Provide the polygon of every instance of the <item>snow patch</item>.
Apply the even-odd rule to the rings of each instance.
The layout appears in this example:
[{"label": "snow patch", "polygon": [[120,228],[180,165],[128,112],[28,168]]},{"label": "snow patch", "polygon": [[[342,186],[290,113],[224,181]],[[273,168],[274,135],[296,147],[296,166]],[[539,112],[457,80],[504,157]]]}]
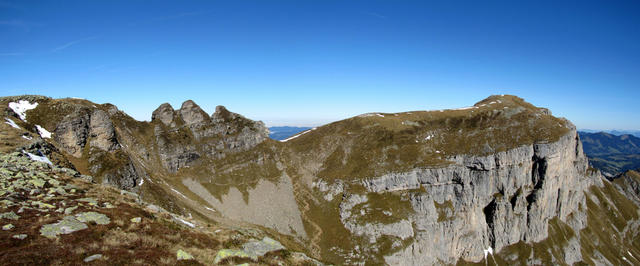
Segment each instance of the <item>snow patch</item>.
[{"label": "snow patch", "polygon": [[15,128],[20,129],[20,128],[14,121],[9,118],[5,118],[6,122],[5,123]]},{"label": "snow patch", "polygon": [[52,165],[52,162],[45,156],[40,156],[27,152],[22,151],[25,153],[29,156],[31,160],[36,161],[47,163],[51,165]]},{"label": "snow patch", "polygon": [[316,130],[316,127],[313,128],[308,130],[307,130],[293,136],[283,140],[280,140],[280,142],[286,142],[290,140],[294,139],[305,134],[314,130]]},{"label": "snow patch", "polygon": [[488,248],[484,250],[484,258],[486,259],[488,254],[494,255],[493,254],[493,249],[492,247],[488,247]]},{"label": "snow patch", "polygon": [[210,211],[215,212],[216,212],[215,209],[213,209],[209,207],[204,206],[204,208]]},{"label": "snow patch", "polygon": [[44,128],[39,125],[36,125],[36,127],[39,133],[42,138],[51,138],[51,133]]},{"label": "snow patch", "polygon": [[189,199],[187,197],[180,192],[173,188],[170,189],[184,198],[187,199]]},{"label": "snow patch", "polygon": [[143,177],[138,185],[139,186],[143,185],[144,183],[144,177]]},{"label": "snow patch", "polygon": [[454,109],[451,110],[466,110],[475,108],[477,107],[471,106],[467,107],[465,107]]},{"label": "snow patch", "polygon": [[22,135],[22,139],[23,138],[27,140],[32,140],[32,137],[26,135]]},{"label": "snow patch", "polygon": [[28,101],[24,100],[21,100],[16,103],[17,102],[10,102],[8,105],[19,117],[22,120],[26,122],[26,111],[29,110],[36,108],[38,104],[37,102],[32,104]]},{"label": "snow patch", "polygon": [[434,136],[435,135],[431,134],[427,136],[426,135],[425,140],[431,140]]},{"label": "snow patch", "polygon": [[380,114],[375,114],[380,117],[384,117],[384,115]]},{"label": "snow patch", "polygon": [[195,228],[195,224],[187,221],[179,217],[174,217],[175,219],[192,228]]}]

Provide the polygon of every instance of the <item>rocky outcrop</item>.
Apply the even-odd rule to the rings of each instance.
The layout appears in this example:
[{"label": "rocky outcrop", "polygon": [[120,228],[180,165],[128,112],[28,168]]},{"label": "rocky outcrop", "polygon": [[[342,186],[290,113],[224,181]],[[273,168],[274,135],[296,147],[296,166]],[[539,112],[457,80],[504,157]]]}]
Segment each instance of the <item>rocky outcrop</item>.
[{"label": "rocky outcrop", "polygon": [[162,103],[157,109],[153,111],[152,116],[152,121],[160,120],[165,126],[175,126],[174,118],[175,116],[175,112],[172,106],[168,103]]},{"label": "rocky outcrop", "polygon": [[612,182],[620,192],[624,194],[628,199],[633,200],[636,204],[640,205],[640,174],[639,170],[630,170],[626,172],[615,177]]},{"label": "rocky outcrop", "polygon": [[112,151],[118,148],[119,146],[116,136],[116,132],[108,114],[104,111],[100,110],[95,110],[91,116],[89,131],[90,135],[90,146],[98,148],[104,151]]},{"label": "rocky outcrop", "polygon": [[191,125],[205,123],[210,123],[210,120],[207,114],[196,104],[191,100],[186,100],[182,105],[179,111],[180,116],[186,125]]},{"label": "rocky outcrop", "polygon": [[82,151],[89,135],[90,115],[90,111],[86,109],[80,109],[65,116],[60,123],[58,123],[53,135],[56,142],[61,145],[61,148],[74,157],[82,157]]},{"label": "rocky outcrop", "polygon": [[104,183],[113,185],[122,189],[131,189],[135,187],[137,182],[141,177],[140,170],[135,169],[128,155],[121,151],[115,127],[111,119],[110,114],[100,109],[93,109],[83,106],[75,106],[72,111],[63,118],[57,125],[53,135],[55,140],[61,147],[65,151],[72,156],[78,158],[85,156],[88,163],[88,169],[92,175],[99,177]]},{"label": "rocky outcrop", "polygon": [[254,147],[268,138],[268,130],[263,122],[248,119],[238,114],[230,112],[223,106],[218,106],[211,118],[193,101],[189,100],[184,102],[179,110],[175,111],[167,104],[162,105],[154,111],[152,121],[160,121],[164,126],[154,125],[154,133],[159,154],[162,164],[168,172],[175,173],[181,168],[192,165],[201,157],[208,157],[217,159],[223,158],[228,154],[245,151]]}]

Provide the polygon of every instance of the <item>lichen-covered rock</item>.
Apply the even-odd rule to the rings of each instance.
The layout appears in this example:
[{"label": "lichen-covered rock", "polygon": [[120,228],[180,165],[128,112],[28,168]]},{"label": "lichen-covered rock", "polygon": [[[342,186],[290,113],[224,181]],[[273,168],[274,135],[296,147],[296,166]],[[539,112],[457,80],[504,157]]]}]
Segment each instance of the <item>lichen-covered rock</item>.
[{"label": "lichen-covered rock", "polygon": [[64,214],[68,215],[74,213],[72,212],[78,208],[78,206],[71,206],[73,207],[69,207],[65,209],[64,210]]},{"label": "lichen-covered rock", "polygon": [[79,221],[73,216],[65,216],[63,219],[56,223],[51,224],[43,225],[40,230],[41,235],[50,238],[54,238],[61,234],[69,234],[81,230],[89,228],[86,224]]},{"label": "lichen-covered rock", "polygon": [[264,237],[261,241],[254,240],[250,241],[244,244],[243,245],[243,250],[249,254],[258,257],[263,257],[266,253],[274,251],[286,249],[283,245],[277,241],[269,237]]},{"label": "lichen-covered rock", "polygon": [[229,249],[223,249],[219,251],[214,259],[214,264],[219,264],[224,260],[228,258],[251,258],[251,255],[250,255],[243,250]]},{"label": "lichen-covered rock", "polygon": [[0,219],[4,219],[17,220],[21,217],[20,216],[16,214],[12,211],[8,212],[2,213],[0,215]]},{"label": "lichen-covered rock", "polygon": [[81,222],[94,222],[97,224],[101,225],[105,225],[110,223],[110,221],[109,217],[104,214],[99,213],[95,212],[83,212],[75,215],[76,219]]},{"label": "lichen-covered rock", "polygon": [[185,251],[184,251],[181,249],[179,249],[176,254],[177,261],[178,260],[191,260],[195,258],[190,254]]},{"label": "lichen-covered rock", "polygon": [[16,234],[18,235],[13,235],[12,238],[14,239],[23,240],[27,238],[27,235],[25,234]]},{"label": "lichen-covered rock", "polygon": [[76,201],[81,202],[85,202],[89,204],[91,206],[98,206],[98,201],[94,198],[79,198],[81,199],[77,199]]},{"label": "lichen-covered rock", "polygon": [[252,240],[244,244],[241,250],[235,249],[223,249],[218,252],[214,260],[214,263],[218,264],[225,259],[230,258],[248,258],[255,261],[259,258],[270,252],[282,250],[286,248],[279,242],[268,237],[265,237],[261,240]]},{"label": "lichen-covered rock", "polygon": [[135,218],[131,218],[130,221],[133,223],[140,223],[142,219],[141,217],[133,217]]},{"label": "lichen-covered rock", "polygon": [[3,226],[2,225],[2,230],[9,231],[7,230],[11,230],[16,227],[12,224],[7,224]]}]

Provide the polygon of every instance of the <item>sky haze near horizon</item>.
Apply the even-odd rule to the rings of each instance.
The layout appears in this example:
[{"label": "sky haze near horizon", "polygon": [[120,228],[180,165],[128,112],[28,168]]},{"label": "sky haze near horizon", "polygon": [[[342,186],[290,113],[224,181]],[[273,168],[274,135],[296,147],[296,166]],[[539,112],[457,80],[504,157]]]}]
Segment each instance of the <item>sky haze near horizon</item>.
[{"label": "sky haze near horizon", "polygon": [[138,120],[150,120],[152,111],[166,101],[177,109],[186,99],[192,99],[210,114],[220,105],[253,119],[265,121],[269,126],[314,126],[369,112],[394,112],[456,108],[471,105],[493,94],[512,94],[569,119],[582,129],[639,130],[640,61],[640,2],[634,1],[406,1],[75,1],[0,1],[0,95],[39,94],[54,97],[80,97],[99,103],[112,103]]}]

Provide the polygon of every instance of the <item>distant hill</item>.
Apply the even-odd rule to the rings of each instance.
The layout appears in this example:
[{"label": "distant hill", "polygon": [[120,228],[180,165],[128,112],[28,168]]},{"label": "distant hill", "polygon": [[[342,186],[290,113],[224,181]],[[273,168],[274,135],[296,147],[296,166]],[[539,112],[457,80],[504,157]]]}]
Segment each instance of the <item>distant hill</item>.
[{"label": "distant hill", "polygon": [[282,126],[280,127],[270,127],[269,130],[270,131],[269,136],[271,139],[278,140],[283,140],[293,135],[306,130],[310,129],[312,127],[298,127]]},{"label": "distant hill", "polygon": [[634,136],[629,134],[617,135],[601,132],[595,133],[579,132],[584,147],[584,151],[587,155],[593,167],[600,169],[606,175],[611,177],[628,170],[635,169],[640,167],[640,138]]},{"label": "distant hill", "polygon": [[597,130],[585,129],[581,129],[580,132],[589,133],[598,133],[602,132],[614,135],[624,135],[626,134],[635,136],[640,138],[640,130]]}]

